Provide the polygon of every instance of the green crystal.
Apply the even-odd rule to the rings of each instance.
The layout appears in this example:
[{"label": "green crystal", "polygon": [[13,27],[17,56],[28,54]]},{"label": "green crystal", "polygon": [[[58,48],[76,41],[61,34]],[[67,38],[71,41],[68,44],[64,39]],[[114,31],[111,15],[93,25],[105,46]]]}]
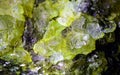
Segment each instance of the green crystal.
[{"label": "green crystal", "polygon": [[[59,60],[57,61],[52,59],[56,59],[59,57],[53,57],[55,53],[61,54],[61,55],[64,59],[62,60],[69,60],[73,58],[77,54],[87,54],[91,52],[91,51],[95,49],[95,41],[87,32],[83,30],[82,32],[82,29],[77,32],[75,31],[74,30],[69,33],[68,33],[66,37],[63,37],[62,33],[64,29],[71,26],[74,21],[80,17],[82,17],[81,13],[79,13],[74,10],[74,6],[73,3],[67,0],[61,0],[63,1],[59,1],[53,4],[52,3],[51,1],[46,1],[42,4],[40,4],[35,10],[37,11],[34,13],[41,11],[41,13],[37,15],[39,16],[37,17],[41,19],[44,15],[45,19],[44,24],[48,24],[46,28],[46,31],[42,39],[37,42],[34,46],[34,48],[33,48],[35,52],[47,58],[51,56],[52,58],[51,59],[57,63]],[[51,11],[48,10],[52,10],[53,12],[57,10],[57,13],[55,14],[51,14]],[[42,14],[41,16],[42,12],[45,12],[47,11],[47,15]],[[38,23],[40,22],[39,21],[37,21],[34,23],[41,25],[43,25]],[[52,15],[55,19],[50,20]],[[61,3],[65,3],[65,5],[62,4],[62,7],[61,4]],[[52,8],[50,8],[46,6],[50,6]],[[47,10],[45,10],[46,7]],[[61,14],[56,14],[59,13]],[[57,7],[54,7],[55,6]]]},{"label": "green crystal", "polygon": [[0,13],[0,43],[1,41],[0,46],[0,59],[3,59],[7,61],[11,61],[15,63],[28,63],[32,61],[31,58],[30,54],[28,52],[24,50],[22,43],[22,37],[24,30],[25,17],[32,17],[32,12],[33,8],[34,0],[17,0],[19,1],[15,0],[3,0],[1,1],[0,2],[0,11],[3,11],[1,12]]}]

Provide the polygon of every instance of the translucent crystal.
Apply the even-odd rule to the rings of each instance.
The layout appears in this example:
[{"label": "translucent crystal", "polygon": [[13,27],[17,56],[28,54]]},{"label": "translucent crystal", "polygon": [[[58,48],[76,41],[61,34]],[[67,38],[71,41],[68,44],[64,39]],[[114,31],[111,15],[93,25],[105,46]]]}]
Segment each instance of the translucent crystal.
[{"label": "translucent crystal", "polygon": [[62,54],[60,53],[55,53],[50,56],[50,61],[54,64],[55,64],[60,61],[64,60],[64,58]]},{"label": "translucent crystal", "polygon": [[97,23],[88,23],[86,28],[88,33],[95,39],[98,39],[103,37],[104,35],[104,34],[101,29],[100,25]]}]

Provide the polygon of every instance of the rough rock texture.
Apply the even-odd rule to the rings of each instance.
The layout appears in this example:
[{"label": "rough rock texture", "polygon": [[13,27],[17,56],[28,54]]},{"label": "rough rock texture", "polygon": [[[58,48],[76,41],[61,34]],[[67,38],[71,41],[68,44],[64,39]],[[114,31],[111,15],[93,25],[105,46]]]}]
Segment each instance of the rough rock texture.
[{"label": "rough rock texture", "polygon": [[116,0],[60,0],[1,0],[0,3],[0,74],[5,75],[39,75],[37,74],[44,75],[99,75],[119,75],[120,65],[120,39],[119,41],[120,35],[120,19],[119,17],[120,11],[119,7],[120,1]]}]

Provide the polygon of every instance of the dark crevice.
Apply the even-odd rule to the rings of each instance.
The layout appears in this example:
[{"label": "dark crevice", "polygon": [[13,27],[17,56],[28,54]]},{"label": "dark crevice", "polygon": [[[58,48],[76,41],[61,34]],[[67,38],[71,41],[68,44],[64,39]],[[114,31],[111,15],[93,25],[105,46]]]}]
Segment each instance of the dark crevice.
[{"label": "dark crevice", "polygon": [[24,33],[23,38],[24,49],[26,50],[31,54],[33,62],[35,62],[37,59],[34,58],[40,57],[34,52],[33,48],[34,44],[40,39],[39,34],[39,33],[33,23],[33,20],[29,18],[26,19],[26,20]]},{"label": "dark crevice", "polygon": [[35,0],[35,4],[34,2],[35,7],[38,7],[39,3],[41,3],[45,1],[46,0]]},{"label": "dark crevice", "polygon": [[105,53],[105,57],[106,57],[108,63],[107,68],[108,66],[107,70],[102,74],[105,75],[120,75],[120,71],[119,73],[120,69],[120,57],[119,59],[120,55],[120,51],[118,47],[120,44],[120,29],[117,27],[115,31],[115,41],[111,43],[103,44],[101,44],[99,40],[96,42],[96,50],[103,51]]},{"label": "dark crevice", "polygon": [[25,24],[26,25],[25,28],[23,37],[23,41],[25,50],[29,50],[27,51],[32,50],[33,46],[37,41],[37,37],[35,36],[36,34],[36,32],[33,25],[32,20],[28,18]]}]

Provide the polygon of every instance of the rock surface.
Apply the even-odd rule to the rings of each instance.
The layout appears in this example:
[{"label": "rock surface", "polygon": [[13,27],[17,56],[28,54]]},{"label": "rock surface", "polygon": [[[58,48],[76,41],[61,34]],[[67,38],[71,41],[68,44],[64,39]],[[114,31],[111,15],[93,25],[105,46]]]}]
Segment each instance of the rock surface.
[{"label": "rock surface", "polygon": [[5,75],[119,75],[120,66],[119,61],[120,63],[120,39],[119,41],[120,35],[120,19],[119,17],[120,11],[119,7],[120,1],[116,0],[104,0],[106,1],[100,0],[1,0],[0,3],[0,74]]}]

